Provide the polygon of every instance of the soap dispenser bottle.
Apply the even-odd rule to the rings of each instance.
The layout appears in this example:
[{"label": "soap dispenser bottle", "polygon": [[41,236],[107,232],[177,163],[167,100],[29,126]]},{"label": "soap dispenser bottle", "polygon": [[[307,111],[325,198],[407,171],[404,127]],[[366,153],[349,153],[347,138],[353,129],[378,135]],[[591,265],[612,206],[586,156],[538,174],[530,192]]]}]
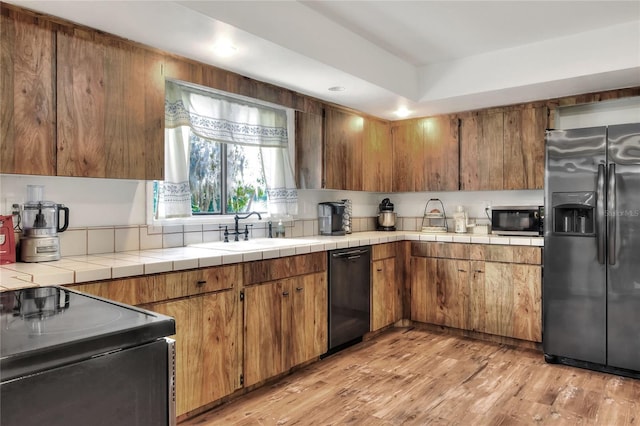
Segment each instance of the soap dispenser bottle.
[{"label": "soap dispenser bottle", "polygon": [[283,223],[281,219],[279,219],[279,220],[276,227],[276,238],[284,238],[285,236],[285,228]]}]

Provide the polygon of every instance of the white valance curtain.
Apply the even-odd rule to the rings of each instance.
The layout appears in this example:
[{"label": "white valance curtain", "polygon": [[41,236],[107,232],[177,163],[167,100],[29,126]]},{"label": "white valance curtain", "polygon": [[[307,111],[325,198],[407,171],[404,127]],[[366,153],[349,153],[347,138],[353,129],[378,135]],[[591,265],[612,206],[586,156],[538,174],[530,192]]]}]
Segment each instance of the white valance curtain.
[{"label": "white valance curtain", "polygon": [[267,189],[269,214],[280,216],[288,216],[297,214],[297,193],[294,176],[289,157],[288,146],[287,118],[286,111],[252,103],[247,101],[205,91],[189,85],[168,81],[166,85],[165,110],[165,180],[160,191],[157,209],[157,217],[185,217],[191,215],[191,197],[189,185],[189,131],[203,139],[218,142],[260,147]]}]

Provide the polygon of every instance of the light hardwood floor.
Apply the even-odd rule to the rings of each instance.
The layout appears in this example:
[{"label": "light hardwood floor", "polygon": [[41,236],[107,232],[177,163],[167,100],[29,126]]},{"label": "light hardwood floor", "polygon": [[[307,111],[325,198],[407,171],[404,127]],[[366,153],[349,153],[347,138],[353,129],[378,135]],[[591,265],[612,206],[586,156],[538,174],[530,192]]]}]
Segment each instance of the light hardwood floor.
[{"label": "light hardwood floor", "polygon": [[490,425],[550,424],[623,425],[640,423],[640,381],[566,366],[545,364],[541,352],[420,330],[396,328],[309,366],[291,375],[181,424],[181,426],[248,425],[417,425],[433,424]]}]

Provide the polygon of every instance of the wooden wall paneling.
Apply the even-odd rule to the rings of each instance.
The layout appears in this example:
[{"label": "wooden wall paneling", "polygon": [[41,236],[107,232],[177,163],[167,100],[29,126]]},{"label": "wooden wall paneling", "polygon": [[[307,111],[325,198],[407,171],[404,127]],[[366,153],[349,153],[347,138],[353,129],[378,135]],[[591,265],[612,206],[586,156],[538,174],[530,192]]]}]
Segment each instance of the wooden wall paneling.
[{"label": "wooden wall paneling", "polygon": [[409,192],[422,191],[425,185],[424,180],[424,132],[421,120],[406,120],[408,121],[397,122],[392,125],[393,162],[392,171],[393,171],[392,186],[393,192]]},{"label": "wooden wall paneling", "polygon": [[325,187],[324,176],[325,170],[324,159],[323,116],[316,114],[296,111],[295,116],[296,124],[296,162],[295,166],[296,170],[296,182],[299,189],[321,189]]},{"label": "wooden wall paneling", "polygon": [[459,189],[459,157],[458,118],[446,115],[444,116],[431,117],[424,120],[424,156],[425,166],[424,170],[425,182],[425,189],[431,191],[455,191]]},{"label": "wooden wall paneling", "polygon": [[56,136],[55,131],[56,121],[55,98],[55,31],[51,23],[13,9],[7,9],[6,4],[0,4],[0,34],[2,41],[0,45],[0,100],[2,104],[0,108],[0,173],[55,175],[56,169]]},{"label": "wooden wall paneling", "polygon": [[391,192],[392,188],[392,184],[393,150],[390,138],[390,123],[371,118],[366,118],[364,125],[364,144],[362,165],[363,181],[362,189],[365,191],[376,192]]},{"label": "wooden wall paneling", "polygon": [[77,30],[70,33],[58,32],[57,41],[57,157],[57,175],[62,176],[87,177],[106,177],[105,124],[106,99],[105,88],[105,70],[104,63],[106,46],[102,43],[94,41],[92,35]]},{"label": "wooden wall paneling", "polygon": [[172,55],[166,53],[164,60],[164,75],[166,79],[170,79],[188,82],[201,85],[204,85],[204,69],[202,64],[182,58]]}]

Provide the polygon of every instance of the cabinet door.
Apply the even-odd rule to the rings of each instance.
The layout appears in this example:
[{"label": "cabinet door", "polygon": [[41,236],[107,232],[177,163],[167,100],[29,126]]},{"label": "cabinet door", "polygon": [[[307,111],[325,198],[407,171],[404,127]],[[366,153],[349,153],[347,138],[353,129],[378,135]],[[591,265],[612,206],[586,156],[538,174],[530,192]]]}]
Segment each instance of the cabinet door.
[{"label": "cabinet door", "polygon": [[432,191],[457,191],[459,188],[458,119],[447,116],[439,116],[425,119],[423,123],[424,129],[424,158],[425,166],[422,172],[425,174],[423,190]]},{"label": "cabinet door", "polygon": [[284,362],[285,368],[289,368],[317,357],[326,352],[328,348],[327,285],[325,273],[317,273],[294,278],[290,280],[290,286],[292,298],[290,335],[283,335],[283,340],[287,341]]},{"label": "cabinet door", "polygon": [[469,262],[465,260],[439,259],[431,258],[411,257],[411,288],[412,292],[411,299],[411,320],[464,329],[467,321],[467,306],[469,294],[468,274]]},{"label": "cabinet door", "polygon": [[514,264],[512,267],[512,276],[514,300],[513,303],[513,331],[512,336],[519,339],[538,342],[542,342],[541,291],[542,270],[541,266]]},{"label": "cabinet door", "polygon": [[245,288],[244,314],[245,324],[244,365],[244,386],[250,386],[280,373],[284,370],[282,359],[282,313],[285,294],[287,290],[283,281],[267,283]]},{"label": "cabinet door", "polygon": [[174,318],[176,326],[176,335],[170,336],[176,340],[176,415],[180,416],[197,407],[193,398],[194,389],[193,377],[199,374],[198,368],[200,364],[197,356],[201,354],[201,334],[198,330],[198,320],[201,315],[202,304],[200,299],[186,299],[149,305],[148,309]]},{"label": "cabinet door", "polygon": [[491,113],[470,115],[462,118],[460,130],[460,190],[503,190],[503,157],[504,114],[500,111]]},{"label": "cabinet door", "polygon": [[504,142],[504,189],[508,190],[517,189],[542,189],[544,182],[544,153],[545,131],[547,127],[548,116],[546,107],[530,107],[506,112],[504,119]]},{"label": "cabinet door", "polygon": [[237,292],[232,290],[208,294],[195,299],[202,299],[202,315],[201,319],[202,335],[202,340],[200,357],[203,363],[198,366],[200,370],[194,378],[193,390],[200,390],[198,397],[194,402],[200,407],[230,394],[240,388],[241,360],[239,344],[241,335],[240,316],[241,309]]},{"label": "cabinet door", "polygon": [[421,120],[409,120],[393,124],[392,132],[393,158],[393,178],[392,180],[393,192],[406,192],[421,191],[424,187],[424,155],[423,132],[422,124]]},{"label": "cabinet door", "polygon": [[0,17],[0,34],[2,41],[0,55],[0,173],[30,174],[56,176],[55,152],[56,143],[55,130],[55,34],[49,22],[21,14],[14,10],[7,10],[0,4],[3,12]]},{"label": "cabinet door", "polygon": [[229,290],[197,297],[157,303],[146,306],[150,310],[173,317],[176,323],[176,370],[177,416],[181,415],[210,403],[230,394],[240,387],[240,362],[238,345],[239,329],[239,305],[236,291]]},{"label": "cabinet door", "polygon": [[362,190],[363,134],[364,118],[357,115],[332,108],[327,108],[325,120],[325,138],[326,188],[345,190]]},{"label": "cabinet door", "polygon": [[393,151],[390,136],[390,127],[389,123],[373,119],[366,119],[365,124],[363,158],[363,190],[373,192],[392,192],[392,179]]},{"label": "cabinet door", "polygon": [[296,121],[296,181],[299,189],[321,189],[325,187],[324,176],[325,166],[324,168],[323,135],[323,118],[321,115],[296,111],[295,119]]},{"label": "cabinet door", "polygon": [[[57,41],[57,120],[57,172],[59,176],[93,177],[145,179],[147,172],[146,154],[147,144],[146,137],[150,135],[146,126],[147,119],[155,122],[154,144],[163,144],[157,124],[163,122],[164,111],[157,105],[151,106],[146,104],[147,90],[151,91],[149,99],[160,100],[156,92],[165,88],[157,81],[153,84],[147,84],[146,66],[152,67],[152,72],[161,73],[161,63],[147,59],[145,50],[130,43],[95,34],[85,34],[79,30],[70,35],[59,31]],[[152,112],[154,117],[147,116]]]},{"label": "cabinet door", "polygon": [[438,324],[461,329],[465,328],[467,320],[467,307],[469,294],[468,285],[468,276],[469,262],[465,260],[438,259],[437,264],[437,279],[436,283],[437,305],[441,320]]},{"label": "cabinet door", "polygon": [[372,265],[373,269],[372,280],[372,292],[371,327],[372,331],[377,330],[388,325],[392,324],[401,319],[402,304],[400,288],[399,284],[396,278],[396,258],[387,258],[380,260],[374,261]]}]

